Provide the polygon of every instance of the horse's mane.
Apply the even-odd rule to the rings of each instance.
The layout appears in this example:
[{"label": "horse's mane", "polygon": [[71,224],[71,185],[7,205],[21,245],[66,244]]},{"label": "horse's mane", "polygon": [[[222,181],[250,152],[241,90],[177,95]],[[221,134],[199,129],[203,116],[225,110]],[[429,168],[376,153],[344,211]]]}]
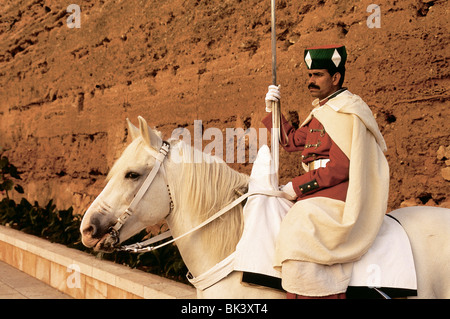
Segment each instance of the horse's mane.
[{"label": "horse's mane", "polygon": [[[173,217],[189,214],[191,219],[197,224],[201,223],[237,198],[238,192],[245,193],[248,186],[248,176],[232,169],[219,158],[204,153],[188,145],[182,141],[178,141],[172,151],[181,154],[181,173],[172,183],[175,209]],[[239,205],[205,227],[202,233],[202,239],[209,249],[211,256],[219,261],[233,252],[242,234],[243,226],[242,206]]]}]

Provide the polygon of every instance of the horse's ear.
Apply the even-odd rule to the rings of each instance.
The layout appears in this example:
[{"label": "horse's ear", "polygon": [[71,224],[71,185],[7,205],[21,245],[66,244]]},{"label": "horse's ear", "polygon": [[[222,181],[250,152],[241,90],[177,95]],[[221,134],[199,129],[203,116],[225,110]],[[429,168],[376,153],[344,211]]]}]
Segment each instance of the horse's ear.
[{"label": "horse's ear", "polygon": [[159,150],[162,144],[162,140],[160,136],[159,136],[148,126],[146,121],[145,120],[145,119],[140,116],[137,118],[139,119],[140,129],[140,133],[143,139],[147,145],[155,149]]},{"label": "horse's ear", "polygon": [[140,131],[137,127],[133,125],[129,119],[127,117],[128,130],[132,139],[133,140],[134,140],[140,136]]}]

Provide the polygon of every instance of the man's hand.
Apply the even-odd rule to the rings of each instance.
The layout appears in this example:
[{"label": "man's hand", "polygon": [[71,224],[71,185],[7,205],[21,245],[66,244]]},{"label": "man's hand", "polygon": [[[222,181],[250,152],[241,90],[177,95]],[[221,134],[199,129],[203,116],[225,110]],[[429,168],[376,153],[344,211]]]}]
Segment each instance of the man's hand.
[{"label": "man's hand", "polygon": [[282,191],[295,199],[297,198],[297,195],[294,190],[292,182],[289,182],[289,183],[281,187],[281,191]]},{"label": "man's hand", "polygon": [[281,98],[280,87],[280,86],[271,85],[268,87],[268,91],[265,97],[266,111],[267,112],[272,112],[272,102],[279,102]]}]

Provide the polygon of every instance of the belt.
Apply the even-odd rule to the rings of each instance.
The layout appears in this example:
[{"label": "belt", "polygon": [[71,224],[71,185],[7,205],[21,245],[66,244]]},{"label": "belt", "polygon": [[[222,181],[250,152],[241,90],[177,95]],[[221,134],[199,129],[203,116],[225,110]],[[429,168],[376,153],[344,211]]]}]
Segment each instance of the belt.
[{"label": "belt", "polygon": [[320,159],[308,163],[307,165],[310,171],[317,169],[321,167],[325,167],[326,165],[330,160],[331,159]]}]

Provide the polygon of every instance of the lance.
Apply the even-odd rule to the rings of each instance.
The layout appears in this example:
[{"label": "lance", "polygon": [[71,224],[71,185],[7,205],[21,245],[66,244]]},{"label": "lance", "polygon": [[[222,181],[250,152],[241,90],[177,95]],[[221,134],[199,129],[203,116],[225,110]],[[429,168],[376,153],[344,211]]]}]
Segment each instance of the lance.
[{"label": "lance", "polygon": [[[280,103],[272,101],[272,122],[271,143],[273,166],[274,171],[272,177],[272,183],[276,190],[278,188],[278,182],[279,160],[279,152],[280,130]],[[277,86],[276,61],[276,30],[275,7],[275,0],[271,0],[271,45],[272,53],[271,51],[272,61],[272,84]]]}]

